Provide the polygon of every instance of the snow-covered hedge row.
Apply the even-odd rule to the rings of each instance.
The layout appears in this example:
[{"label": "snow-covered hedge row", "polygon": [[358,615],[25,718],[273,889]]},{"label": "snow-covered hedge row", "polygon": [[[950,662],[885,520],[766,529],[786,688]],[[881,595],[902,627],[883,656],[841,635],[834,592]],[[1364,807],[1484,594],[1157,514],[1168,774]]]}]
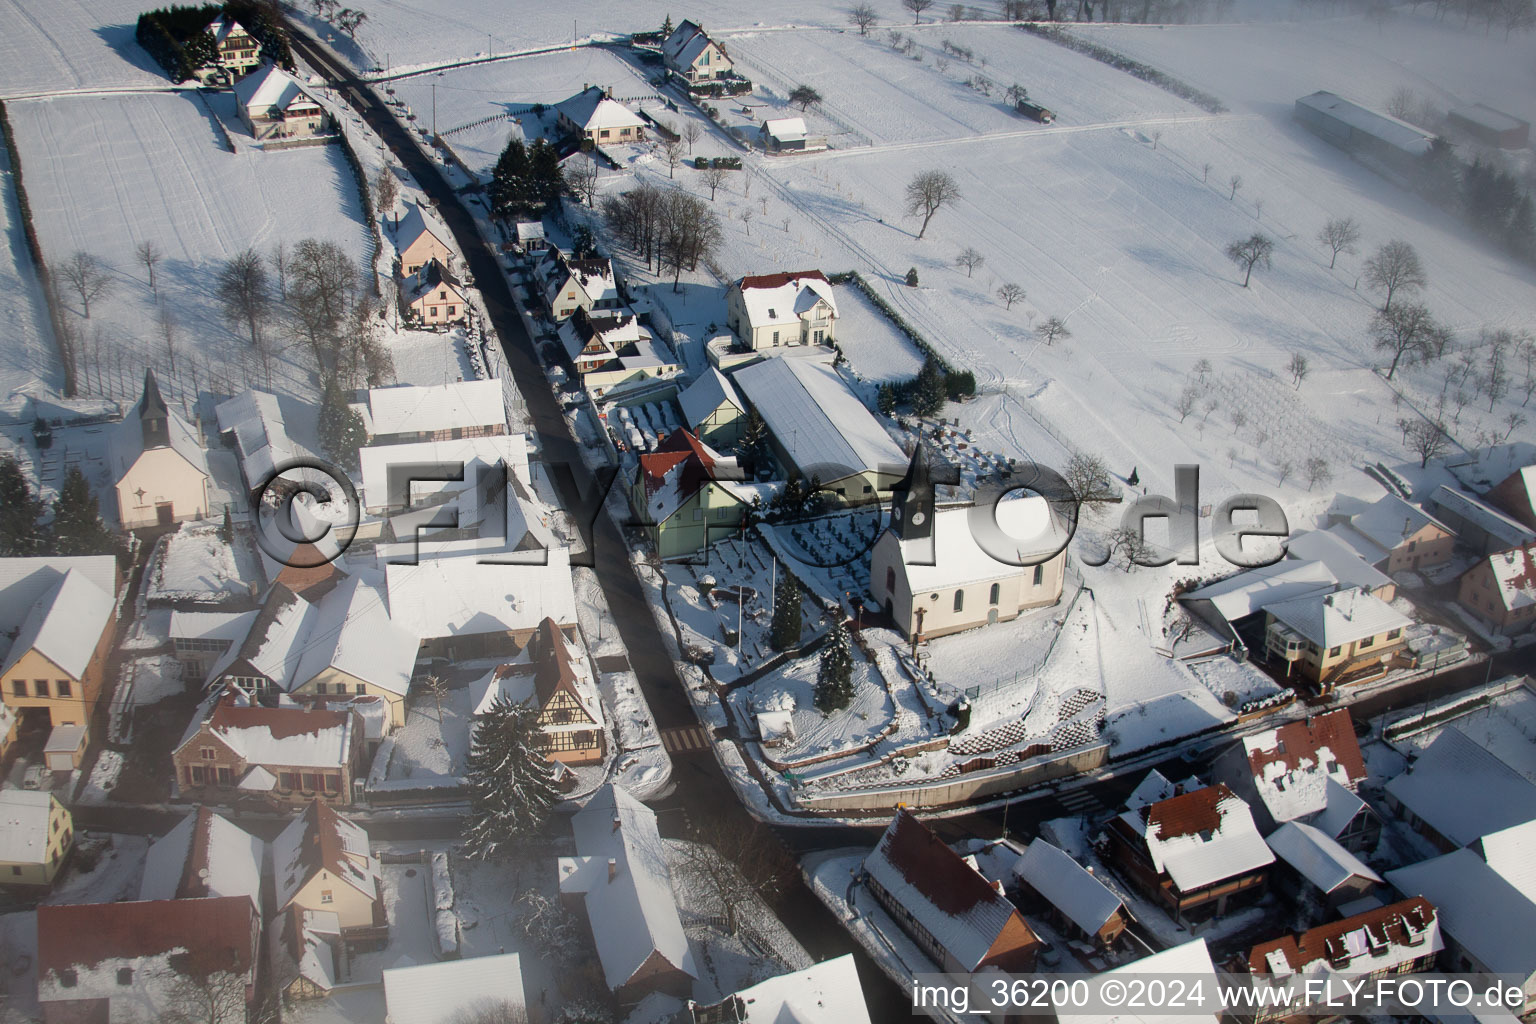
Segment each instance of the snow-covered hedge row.
[{"label": "snow-covered hedge row", "polygon": [[908,337],[924,356],[935,363],[946,376],[955,372],[953,367],[940,355],[936,352],[923,336],[914,328],[880,295],[871,287],[856,270],[830,274],[828,280],[834,285],[852,283],[899,330]]},{"label": "snow-covered hedge row", "polygon": [[1213,114],[1226,112],[1227,108],[1217,97],[1196,88],[1160,70],[1126,56],[1100,44],[1077,37],[1059,26],[1036,23],[1020,23],[1017,27],[1034,35],[1041,37],[1099,61],[1182,98]]}]

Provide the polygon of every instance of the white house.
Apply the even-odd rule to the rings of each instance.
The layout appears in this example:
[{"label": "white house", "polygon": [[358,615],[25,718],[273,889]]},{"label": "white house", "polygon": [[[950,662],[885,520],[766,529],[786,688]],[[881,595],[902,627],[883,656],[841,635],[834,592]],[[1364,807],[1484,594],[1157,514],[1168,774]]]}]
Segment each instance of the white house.
[{"label": "white house", "polygon": [[764,351],[782,346],[823,344],[833,340],[838,313],[832,285],[820,270],[743,277],[732,283],[727,292],[727,322],[740,348],[753,351]]},{"label": "white house", "polygon": [[1536,818],[1536,785],[1453,724],[1444,729],[1406,771],[1386,783],[1386,804],[1438,847],[1446,851],[1470,844],[1481,837]]},{"label": "white house", "polygon": [[492,378],[431,385],[399,385],[369,389],[365,407],[360,410],[371,446],[504,435],[508,431],[503,386],[499,379]]},{"label": "white house", "polygon": [[208,517],[209,513],[209,468],[206,453],[193,429],[164,401],[152,370],[146,370],[141,400],[113,431],[109,447],[109,458],[114,477],[119,519],[123,528],[130,530]]},{"label": "white house", "polygon": [[599,146],[642,141],[648,122],[614,99],[599,86],[589,86],[580,93],[556,105],[558,124],[567,133],[578,135]]},{"label": "white house", "polygon": [[700,1005],[690,1000],[687,1007],[688,1016],[679,1021],[705,1022],[714,1021],[736,1024],[871,1024],[852,953],[816,963],[807,969],[777,976],[740,990],[713,1005]]},{"label": "white house", "polygon": [[297,80],[274,64],[268,63],[237,81],[233,88],[241,116],[247,128],[257,140],[274,140],[311,138],[331,133],[329,116],[319,102],[304,89]]},{"label": "white house", "polygon": [[824,136],[813,137],[809,135],[804,119],[799,116],[765,120],[758,129],[758,140],[764,151],[771,154],[818,151],[828,148]]},{"label": "white house", "polygon": [[[526,1005],[519,955],[514,952],[441,962],[389,968],[382,972],[387,1021],[397,1024],[444,1024],[471,1019],[512,1020]],[[474,1017],[476,1013],[488,1015],[483,1018]]]},{"label": "white house", "polygon": [[701,27],[688,20],[683,20],[662,44],[663,61],[669,69],[691,83],[711,81],[731,71],[733,66],[724,48],[710,39]]}]

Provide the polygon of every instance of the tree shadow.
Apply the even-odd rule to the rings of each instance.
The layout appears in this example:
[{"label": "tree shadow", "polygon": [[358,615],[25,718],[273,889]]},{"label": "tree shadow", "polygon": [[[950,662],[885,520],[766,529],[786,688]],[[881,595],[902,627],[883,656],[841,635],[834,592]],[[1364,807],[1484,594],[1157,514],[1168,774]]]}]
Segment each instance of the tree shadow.
[{"label": "tree shadow", "polygon": [[132,24],[99,25],[92,32],[120,59],[133,66],[164,78],[169,82],[169,78],[166,73],[136,40],[136,25]]}]

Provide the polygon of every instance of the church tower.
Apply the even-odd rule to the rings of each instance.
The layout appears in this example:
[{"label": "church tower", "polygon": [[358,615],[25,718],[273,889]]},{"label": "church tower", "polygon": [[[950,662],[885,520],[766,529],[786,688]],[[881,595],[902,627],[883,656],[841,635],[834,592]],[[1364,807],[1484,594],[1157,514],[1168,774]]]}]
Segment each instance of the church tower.
[{"label": "church tower", "polygon": [[146,369],[143,393],[138,409],[142,433],[142,445],[144,449],[166,447],[170,445],[169,430],[169,412],[158,388],[157,382],[152,370]]},{"label": "church tower", "polygon": [[919,441],[913,453],[906,476],[892,488],[892,530],[903,541],[932,539],[936,497],[923,444]]}]

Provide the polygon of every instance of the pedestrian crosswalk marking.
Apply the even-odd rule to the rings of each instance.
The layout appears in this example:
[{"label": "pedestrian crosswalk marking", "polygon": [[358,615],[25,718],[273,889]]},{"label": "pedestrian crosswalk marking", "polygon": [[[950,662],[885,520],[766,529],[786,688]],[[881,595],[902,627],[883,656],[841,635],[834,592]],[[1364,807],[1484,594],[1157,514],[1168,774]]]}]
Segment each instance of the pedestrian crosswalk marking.
[{"label": "pedestrian crosswalk marking", "polygon": [[663,747],[674,754],[708,749],[710,745],[709,735],[702,726],[689,726],[662,730],[660,734]]}]

